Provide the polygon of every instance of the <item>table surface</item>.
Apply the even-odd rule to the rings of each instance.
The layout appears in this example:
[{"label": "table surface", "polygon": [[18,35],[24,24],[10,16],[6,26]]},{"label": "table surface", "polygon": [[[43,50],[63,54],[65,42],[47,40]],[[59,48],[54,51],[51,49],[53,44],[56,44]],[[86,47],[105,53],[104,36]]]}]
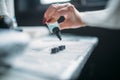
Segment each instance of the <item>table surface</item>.
[{"label": "table surface", "polygon": [[[11,64],[12,64],[12,68],[7,71],[4,75],[0,75],[0,80],[48,80],[65,79],[75,79],[80,73],[85,64],[93,50],[96,45],[98,41],[99,40],[95,37],[88,37],[69,35],[62,35],[63,39],[64,40],[60,41],[54,36],[46,36],[41,38],[39,37],[32,39],[29,45],[22,55],[17,57]],[[51,54],[51,48],[52,48],[60,46],[61,45],[65,45],[66,47],[66,49],[62,51],[55,54]]]}]

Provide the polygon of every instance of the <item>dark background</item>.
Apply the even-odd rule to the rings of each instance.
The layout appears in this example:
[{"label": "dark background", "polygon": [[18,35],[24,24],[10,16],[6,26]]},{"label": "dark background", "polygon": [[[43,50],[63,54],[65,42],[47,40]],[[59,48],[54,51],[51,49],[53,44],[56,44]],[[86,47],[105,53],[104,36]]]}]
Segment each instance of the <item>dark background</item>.
[{"label": "dark background", "polygon": [[[51,4],[42,4],[41,5],[40,0],[15,0],[15,11],[18,24],[19,26],[23,25],[21,26],[25,25],[23,26],[29,26],[33,25],[34,26],[38,26],[43,25],[42,22],[44,13],[49,6]],[[105,5],[108,0],[71,0],[70,3],[71,3],[80,11],[96,10],[100,9],[104,9]]]},{"label": "dark background", "polygon": [[[99,28],[99,26],[94,27],[86,26],[88,27],[75,29],[62,30],[62,33],[70,33],[82,36],[95,36],[99,38],[99,42],[97,46],[88,60],[84,68],[83,69],[81,74],[78,79],[81,80],[119,80],[120,66],[120,30],[114,30],[102,28]],[[43,16],[45,11],[48,7],[50,4],[43,5],[38,1],[40,0],[15,0],[15,11],[17,22],[19,26],[27,26],[25,27],[34,26],[42,26],[45,24],[42,24]],[[80,11],[87,11],[100,10],[105,8],[106,2],[109,0],[73,0],[69,2],[71,3]],[[62,19],[61,17],[61,19],[60,22]]]}]

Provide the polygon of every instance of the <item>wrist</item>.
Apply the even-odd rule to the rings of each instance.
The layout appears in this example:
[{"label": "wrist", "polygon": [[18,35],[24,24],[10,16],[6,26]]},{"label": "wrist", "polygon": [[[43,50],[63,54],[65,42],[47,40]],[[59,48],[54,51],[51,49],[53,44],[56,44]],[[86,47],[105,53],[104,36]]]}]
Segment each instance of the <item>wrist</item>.
[{"label": "wrist", "polygon": [[78,22],[80,26],[81,27],[85,27],[87,25],[82,18],[84,16],[84,12],[78,12],[77,10],[76,14],[77,12],[77,17],[79,22]]}]

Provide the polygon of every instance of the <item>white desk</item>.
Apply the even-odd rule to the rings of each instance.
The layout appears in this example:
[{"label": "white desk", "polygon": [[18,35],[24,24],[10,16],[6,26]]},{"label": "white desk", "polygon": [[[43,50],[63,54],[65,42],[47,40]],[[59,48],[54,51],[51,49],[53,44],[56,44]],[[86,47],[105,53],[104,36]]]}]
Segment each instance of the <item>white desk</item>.
[{"label": "white desk", "polygon": [[[59,41],[58,39],[53,36],[50,36],[39,38],[38,37],[33,39],[26,50],[23,55],[19,56],[12,64],[13,68],[10,69],[5,75],[1,75],[0,78],[0,80],[49,80],[74,79],[79,75],[83,67],[90,55],[92,51],[96,45],[98,41],[99,40],[95,37],[84,37],[68,35],[63,35],[63,41]],[[66,49],[62,51],[57,53],[58,54],[51,54],[50,51],[51,53],[50,49],[57,46],[62,45],[62,44],[66,45]]]}]

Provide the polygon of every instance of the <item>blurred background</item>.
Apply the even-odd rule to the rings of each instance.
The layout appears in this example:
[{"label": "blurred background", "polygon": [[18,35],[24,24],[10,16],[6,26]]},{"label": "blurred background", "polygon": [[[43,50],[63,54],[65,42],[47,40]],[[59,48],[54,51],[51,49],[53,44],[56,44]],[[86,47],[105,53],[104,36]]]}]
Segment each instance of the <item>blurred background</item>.
[{"label": "blurred background", "polygon": [[84,11],[97,10],[104,9],[105,6],[108,0],[33,0],[35,1],[31,0],[15,0],[15,12],[18,24],[20,27],[21,25],[24,26],[22,25],[27,26],[32,26],[30,25],[34,26],[38,26],[43,25],[42,22],[44,13],[48,7],[51,3],[60,3],[69,2],[73,4],[79,11]]},{"label": "blurred background", "polygon": [[[81,75],[80,75],[79,79],[84,80],[114,80],[118,78],[119,76],[119,72],[120,62],[119,64],[120,58],[119,59],[120,53],[120,41],[120,30],[114,30],[102,28],[99,28],[99,26],[94,27],[88,26],[84,28],[72,29],[62,30],[62,33],[69,33],[82,36],[95,36],[99,38],[99,42],[97,47],[96,47],[94,51],[87,62],[83,70]],[[50,4],[58,2],[57,3],[71,2],[79,11],[89,11],[100,10],[104,9],[107,4],[108,0],[15,0],[15,13],[16,19],[18,26],[23,26],[27,27],[31,26],[35,27],[36,26],[42,27],[40,26],[45,26],[42,22],[44,13],[49,6]],[[65,19],[62,16],[59,21],[60,22]]]}]

